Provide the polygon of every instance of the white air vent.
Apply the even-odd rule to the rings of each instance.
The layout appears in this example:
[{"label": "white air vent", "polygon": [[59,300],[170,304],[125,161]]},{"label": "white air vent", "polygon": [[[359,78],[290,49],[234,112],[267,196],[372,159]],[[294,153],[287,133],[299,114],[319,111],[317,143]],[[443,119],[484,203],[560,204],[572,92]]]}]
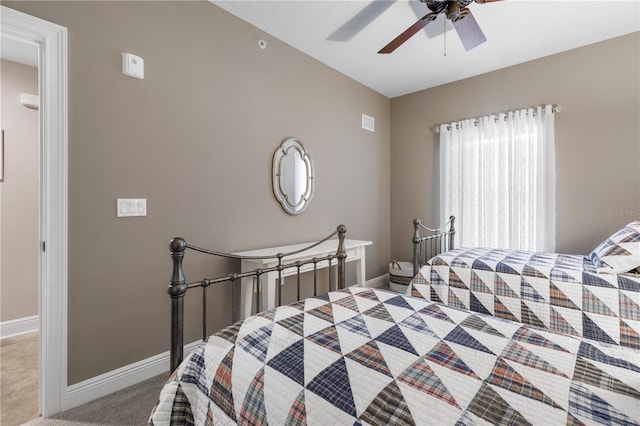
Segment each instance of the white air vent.
[{"label": "white air vent", "polygon": [[375,130],[375,118],[367,115],[366,114],[362,114],[362,128],[369,131],[374,132]]}]

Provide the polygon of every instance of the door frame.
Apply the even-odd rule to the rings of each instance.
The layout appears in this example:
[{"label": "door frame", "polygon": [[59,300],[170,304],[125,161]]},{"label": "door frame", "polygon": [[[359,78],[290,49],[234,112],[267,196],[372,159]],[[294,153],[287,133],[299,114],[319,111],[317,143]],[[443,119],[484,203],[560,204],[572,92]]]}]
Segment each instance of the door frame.
[{"label": "door frame", "polygon": [[45,418],[65,410],[67,395],[67,343],[68,229],[68,97],[67,74],[67,29],[63,27],[0,5],[0,30],[3,37],[9,37],[38,46],[39,120],[40,167],[40,226],[39,233],[42,245],[39,258],[39,309],[40,327],[39,362],[40,412]]}]

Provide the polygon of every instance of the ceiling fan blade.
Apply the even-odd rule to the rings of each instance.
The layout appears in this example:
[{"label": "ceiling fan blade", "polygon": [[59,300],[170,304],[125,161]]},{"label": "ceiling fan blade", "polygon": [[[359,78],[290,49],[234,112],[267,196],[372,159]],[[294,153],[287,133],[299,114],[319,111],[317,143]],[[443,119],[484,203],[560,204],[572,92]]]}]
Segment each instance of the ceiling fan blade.
[{"label": "ceiling fan blade", "polygon": [[466,51],[468,51],[487,41],[486,36],[485,36],[470,10],[465,8],[461,10],[462,14],[461,19],[453,22],[454,27]]},{"label": "ceiling fan blade", "polygon": [[404,43],[428,24],[434,20],[435,20],[438,14],[436,13],[429,13],[415,23],[410,27],[389,43],[381,49],[378,53],[381,54],[386,54],[391,53]]},{"label": "ceiling fan blade", "polygon": [[371,2],[359,12],[332,33],[327,39],[331,41],[349,41],[356,35],[377,18],[392,5],[395,3],[395,0],[377,0]]}]

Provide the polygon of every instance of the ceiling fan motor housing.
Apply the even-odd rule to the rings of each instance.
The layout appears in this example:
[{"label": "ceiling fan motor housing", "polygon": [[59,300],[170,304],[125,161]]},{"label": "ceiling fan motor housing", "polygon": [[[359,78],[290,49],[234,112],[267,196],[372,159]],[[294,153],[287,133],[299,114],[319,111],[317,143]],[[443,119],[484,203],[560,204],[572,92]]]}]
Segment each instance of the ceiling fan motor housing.
[{"label": "ceiling fan motor housing", "polygon": [[426,4],[429,9],[435,13],[446,13],[447,18],[455,22],[460,19],[465,15],[461,13],[461,10],[470,4],[475,0],[451,0],[447,1],[429,0],[419,0]]}]

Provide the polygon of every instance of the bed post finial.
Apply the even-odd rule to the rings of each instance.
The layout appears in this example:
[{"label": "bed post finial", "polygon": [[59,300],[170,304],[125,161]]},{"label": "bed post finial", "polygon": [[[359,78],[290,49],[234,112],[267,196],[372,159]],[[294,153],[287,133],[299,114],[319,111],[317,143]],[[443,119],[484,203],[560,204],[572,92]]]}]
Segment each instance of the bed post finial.
[{"label": "bed post finial", "polygon": [[454,228],[455,220],[455,216],[451,215],[450,218],[450,223],[451,221],[449,232],[449,250],[453,250],[455,248],[454,246],[455,226]]},{"label": "bed post finial", "polygon": [[419,254],[419,245],[421,241],[420,230],[421,220],[416,217],[413,221],[414,229],[414,233],[412,241],[413,243],[413,276],[417,275],[420,267],[419,262],[420,255]]},{"label": "bed post finial", "polygon": [[337,228],[339,242],[338,243],[337,255],[338,261],[338,289],[342,289],[345,288],[346,274],[346,266],[345,268],[347,254],[345,246],[345,241],[346,227],[343,225],[339,225]]},{"label": "bed post finial", "polygon": [[173,266],[172,276],[168,288],[168,293],[171,298],[171,338],[170,361],[170,373],[174,371],[183,359],[183,314],[184,294],[188,291],[183,269],[183,259],[187,244],[183,238],[172,238],[169,245]]}]

